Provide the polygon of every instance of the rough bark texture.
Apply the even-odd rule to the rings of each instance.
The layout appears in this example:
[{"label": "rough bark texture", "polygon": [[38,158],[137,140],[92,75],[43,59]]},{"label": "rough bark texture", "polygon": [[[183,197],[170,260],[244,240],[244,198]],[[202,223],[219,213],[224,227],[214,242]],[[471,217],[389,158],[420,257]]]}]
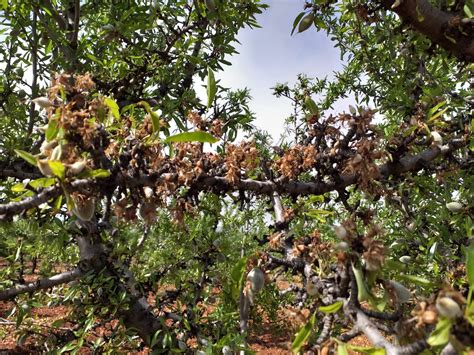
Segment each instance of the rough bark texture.
[{"label": "rough bark texture", "polygon": [[431,5],[428,0],[401,0],[399,5],[394,7],[395,0],[383,0],[382,2],[385,8],[393,11],[398,14],[402,20],[427,37],[432,41],[459,58],[470,62],[474,62],[474,21],[466,18],[463,19],[463,14],[458,14],[445,12]]}]

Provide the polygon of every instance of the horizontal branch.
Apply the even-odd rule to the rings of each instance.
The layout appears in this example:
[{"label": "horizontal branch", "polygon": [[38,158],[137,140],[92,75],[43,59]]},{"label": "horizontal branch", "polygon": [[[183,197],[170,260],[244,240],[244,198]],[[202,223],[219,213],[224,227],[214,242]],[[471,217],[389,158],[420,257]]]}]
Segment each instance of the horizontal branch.
[{"label": "horizontal branch", "polygon": [[[231,191],[237,191],[241,190],[253,192],[260,194],[273,195],[273,193],[296,195],[321,195],[328,192],[341,190],[350,185],[357,183],[360,176],[359,174],[340,175],[336,182],[312,182],[288,181],[283,176],[273,181],[264,181],[249,179],[241,179],[234,183],[230,183],[225,177],[215,176],[203,176],[193,183],[192,188],[196,190]],[[437,147],[432,147],[416,155],[406,156],[397,161],[378,166],[381,178],[387,178],[405,173],[418,171],[424,168],[426,164],[441,156],[444,156],[464,146],[465,142],[461,140],[456,140],[449,143],[448,149],[441,149]],[[160,175],[153,174],[134,177],[118,174],[111,178],[96,180],[77,180],[67,185],[68,192],[77,191],[99,185],[116,186],[123,184],[134,187],[147,186],[153,186],[158,183],[177,182],[178,174],[168,173]],[[21,201],[0,205],[0,218],[21,213],[26,210],[37,207],[43,203],[60,195],[62,191],[60,186],[56,185],[45,189],[38,194],[27,198]]]},{"label": "horizontal branch", "polygon": [[48,278],[43,279],[24,285],[20,285],[1,291],[0,292],[0,301],[8,300],[17,296],[18,295],[26,293],[50,288],[58,285],[67,283],[79,278],[83,275],[83,271],[78,268],[76,269],[58,274]]}]

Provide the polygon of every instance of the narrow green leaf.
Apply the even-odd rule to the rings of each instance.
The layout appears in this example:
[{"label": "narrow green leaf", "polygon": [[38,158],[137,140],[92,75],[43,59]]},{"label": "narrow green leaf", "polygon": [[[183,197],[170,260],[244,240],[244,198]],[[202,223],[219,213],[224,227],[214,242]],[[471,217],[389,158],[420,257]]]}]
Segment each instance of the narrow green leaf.
[{"label": "narrow green leaf", "polygon": [[218,141],[218,139],[217,139],[210,134],[206,132],[200,131],[195,131],[193,132],[185,132],[181,133],[171,136],[167,137],[166,141],[167,143],[174,142],[195,142],[210,143],[214,143]]},{"label": "narrow green leaf", "polygon": [[362,270],[358,269],[352,264],[352,267],[354,275],[356,279],[356,283],[358,288],[358,301],[360,302],[368,300],[370,296],[370,294],[368,290],[364,280],[364,276]]},{"label": "narrow green leaf", "polygon": [[471,3],[471,4],[468,2],[464,5],[463,10],[466,16],[470,19],[471,19],[474,17],[473,10],[469,7],[472,6],[474,10],[474,4],[474,3]]},{"label": "narrow green leaf", "polygon": [[381,348],[367,347],[357,346],[349,344],[348,343],[348,348],[351,350],[358,352],[356,353],[367,354],[382,355],[386,354],[386,353],[385,349]]},{"label": "narrow green leaf", "polygon": [[328,314],[337,312],[343,306],[343,302],[342,301],[338,301],[328,306],[323,306],[319,307],[319,310],[324,313]]},{"label": "narrow green leaf", "polygon": [[305,95],[305,105],[307,109],[308,109],[311,114],[316,114],[318,113],[318,109],[315,102],[314,101],[308,94],[306,97]]},{"label": "narrow green leaf", "polygon": [[291,348],[294,354],[297,354],[300,350],[302,346],[304,346],[310,336],[315,323],[316,317],[316,312],[314,312],[309,321],[303,326],[300,329],[297,333],[293,342]]},{"label": "narrow green leaf", "polygon": [[85,171],[78,175],[78,177],[82,179],[91,178],[106,178],[110,176],[111,175],[110,171],[103,169],[94,169],[96,170],[91,170]]},{"label": "narrow green leaf", "polygon": [[61,207],[62,203],[63,196],[61,195],[59,196],[54,200],[53,205],[54,206],[52,206],[55,211],[59,211]]},{"label": "narrow green leaf", "polygon": [[150,111],[150,115],[152,122],[153,135],[160,131],[160,120],[158,115],[156,112]]},{"label": "narrow green leaf", "polygon": [[231,277],[233,281],[232,288],[232,296],[234,299],[238,299],[240,291],[241,286],[243,282],[245,274],[247,261],[247,257],[242,257],[233,267],[231,271]]},{"label": "narrow green leaf", "polygon": [[119,107],[118,105],[113,99],[109,98],[105,98],[104,103],[109,107],[110,111],[116,120],[120,118]]},{"label": "narrow green leaf", "polygon": [[433,282],[430,281],[424,278],[412,275],[399,274],[398,277],[399,278],[406,281],[422,286],[428,287],[432,287],[434,286]]},{"label": "narrow green leaf", "polygon": [[60,161],[48,161],[48,164],[50,168],[54,175],[58,177],[62,180],[64,179],[65,175],[66,168],[65,167]]},{"label": "narrow green leaf", "polygon": [[207,88],[207,95],[208,97],[207,108],[210,108],[214,99],[217,89],[216,83],[213,71],[210,67],[208,67],[208,71]]},{"label": "narrow green leaf", "polygon": [[58,122],[56,119],[50,119],[45,133],[45,137],[48,142],[51,141],[56,138],[57,135],[59,131],[59,127]]},{"label": "narrow green leaf", "polygon": [[466,258],[466,269],[468,281],[471,288],[474,288],[474,243],[472,243],[467,247],[465,248]]},{"label": "narrow green leaf", "polygon": [[291,30],[291,34],[292,36],[297,26],[301,19],[305,14],[305,12],[302,12],[298,14],[293,23],[292,32]]},{"label": "narrow green leaf", "polygon": [[23,159],[32,165],[36,167],[37,165],[37,158],[36,158],[31,154],[25,151],[14,149],[15,153],[21,157]]}]

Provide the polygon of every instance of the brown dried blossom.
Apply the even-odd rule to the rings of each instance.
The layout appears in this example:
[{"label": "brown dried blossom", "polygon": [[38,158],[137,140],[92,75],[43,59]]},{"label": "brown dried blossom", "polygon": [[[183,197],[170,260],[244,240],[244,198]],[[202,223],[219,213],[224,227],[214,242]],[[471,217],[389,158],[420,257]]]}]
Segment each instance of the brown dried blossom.
[{"label": "brown dried blossom", "polygon": [[303,172],[309,170],[315,166],[316,160],[317,152],[316,148],[312,145],[305,146],[299,145],[295,145],[285,152],[285,154],[279,159],[274,164],[277,170],[284,176],[288,178],[294,178]]},{"label": "brown dried blossom", "polygon": [[213,135],[217,137],[221,137],[223,133],[223,123],[221,120],[217,119],[216,119],[212,121],[210,131]]},{"label": "brown dried blossom", "polygon": [[367,270],[372,271],[379,271],[385,260],[385,248],[382,242],[374,239],[375,236],[381,232],[380,226],[374,225],[369,230],[364,238],[363,243],[365,250],[363,254],[366,264]]},{"label": "brown dried blossom", "polygon": [[250,171],[254,169],[258,166],[258,151],[256,147],[254,142],[243,142],[238,145],[229,145],[226,150],[225,165],[227,169],[226,178],[230,183],[234,185],[241,177],[242,173]]},{"label": "brown dried blossom", "polygon": [[187,120],[197,128],[200,129],[202,129],[204,124],[202,117],[200,116],[198,112],[194,111],[191,111],[188,113]]}]

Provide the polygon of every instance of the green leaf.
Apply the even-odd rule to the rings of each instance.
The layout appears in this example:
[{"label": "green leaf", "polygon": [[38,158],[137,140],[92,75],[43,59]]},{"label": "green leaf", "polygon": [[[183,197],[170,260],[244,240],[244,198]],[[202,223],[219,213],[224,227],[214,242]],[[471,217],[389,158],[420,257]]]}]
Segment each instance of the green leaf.
[{"label": "green leaf", "polygon": [[50,119],[45,133],[45,137],[48,142],[53,140],[57,135],[59,131],[59,127],[58,122],[56,119]]},{"label": "green leaf", "polygon": [[466,16],[470,19],[472,19],[474,16],[473,11],[470,7],[470,5],[474,8],[474,4],[470,4],[468,2],[464,5],[463,9]]},{"label": "green leaf", "polygon": [[16,184],[11,187],[11,191],[14,192],[22,192],[26,190],[24,185],[23,183],[19,183],[17,184]]},{"label": "green leaf", "polygon": [[292,36],[297,26],[301,19],[305,14],[304,10],[303,12],[299,13],[295,19],[293,23],[292,32],[291,30],[291,34]]},{"label": "green leaf", "polygon": [[300,329],[297,333],[293,342],[291,348],[294,354],[297,354],[300,350],[302,346],[304,346],[307,341],[308,340],[315,323],[316,317],[316,313],[315,311],[307,323],[303,326]]},{"label": "green leaf", "polygon": [[207,95],[208,97],[207,108],[210,108],[211,106],[217,91],[217,88],[215,79],[214,74],[211,68],[209,67],[208,66],[208,70],[207,89]]},{"label": "green leaf", "polygon": [[119,107],[118,105],[113,99],[109,98],[105,98],[104,103],[109,107],[110,111],[116,120],[120,118]]},{"label": "green leaf", "polygon": [[323,306],[319,307],[319,310],[324,313],[328,314],[337,312],[343,305],[343,301],[339,301],[327,306]]},{"label": "green leaf", "polygon": [[370,294],[368,290],[364,280],[364,276],[362,270],[358,269],[352,263],[352,267],[354,275],[356,279],[356,283],[358,288],[358,301],[360,302],[368,300],[370,298]]},{"label": "green leaf", "polygon": [[305,95],[305,104],[306,108],[310,111],[311,114],[316,114],[318,113],[318,109],[315,102],[314,101],[308,94],[306,97]]},{"label": "green leaf", "polygon": [[32,165],[36,167],[37,165],[37,158],[35,157],[31,154],[25,151],[14,149],[15,153]]},{"label": "green leaf", "polygon": [[56,181],[54,178],[47,177],[43,177],[29,182],[29,185],[36,189],[52,186]]},{"label": "green leaf", "polygon": [[174,142],[195,142],[210,143],[214,143],[218,141],[218,139],[217,139],[210,134],[206,132],[200,131],[195,131],[193,132],[185,132],[181,133],[171,136],[167,137],[166,141],[167,143]]},{"label": "green leaf", "polygon": [[348,355],[349,353],[348,354],[347,344],[342,342],[338,341],[338,345],[337,352],[338,355]]},{"label": "green leaf", "polygon": [[466,269],[468,281],[471,288],[474,288],[474,243],[472,243],[467,247],[465,248],[466,260]]},{"label": "green leaf", "polygon": [[58,177],[62,180],[64,179],[66,170],[65,166],[59,161],[48,161],[48,164],[50,168],[54,175]]},{"label": "green leaf", "polygon": [[411,275],[399,274],[398,277],[399,278],[406,281],[422,286],[428,287],[432,287],[434,286],[433,282],[421,277]]},{"label": "green leaf", "polygon": [[160,121],[159,117],[157,113],[151,110],[150,115],[152,122],[153,135],[160,131]]},{"label": "green leaf", "polygon": [[356,353],[369,354],[382,355],[386,354],[386,353],[385,349],[381,348],[367,347],[357,346],[349,344],[348,343],[348,348],[351,350],[358,352]]},{"label": "green leaf", "polygon": [[62,202],[63,196],[61,195],[57,197],[54,201],[52,206],[55,211],[59,211],[62,205]]},{"label": "green leaf", "polygon": [[450,331],[452,324],[451,320],[446,318],[441,318],[438,322],[435,329],[431,334],[427,341],[430,346],[441,346],[447,344],[449,340]]},{"label": "green leaf", "polygon": [[246,268],[247,261],[247,257],[243,257],[234,265],[231,271],[231,277],[233,281],[232,288],[232,296],[235,300],[239,297],[240,289],[244,279]]},{"label": "green leaf", "polygon": [[96,170],[91,170],[85,171],[78,175],[78,177],[82,179],[91,178],[106,178],[110,176],[111,175],[110,171],[103,169],[94,169]]}]

